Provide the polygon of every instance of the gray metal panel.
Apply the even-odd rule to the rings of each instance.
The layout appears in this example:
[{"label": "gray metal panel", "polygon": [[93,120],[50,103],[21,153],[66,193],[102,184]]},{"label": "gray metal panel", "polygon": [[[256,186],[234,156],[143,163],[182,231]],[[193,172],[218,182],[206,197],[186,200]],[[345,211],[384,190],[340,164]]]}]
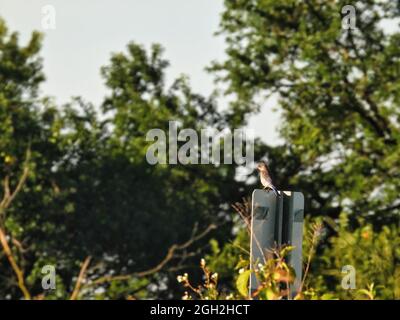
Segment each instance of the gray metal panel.
[{"label": "gray metal panel", "polygon": [[[252,269],[256,266],[255,264],[271,257],[271,250],[282,244],[286,244],[295,246],[295,248],[288,257],[288,262],[294,269],[296,273],[296,279],[294,284],[290,287],[292,296],[296,294],[300,286],[302,274],[302,243],[303,231],[304,209],[304,195],[300,192],[290,192],[288,191],[280,192],[281,196],[278,199],[273,193],[263,190],[257,189],[253,191],[252,208],[251,243],[250,249],[251,253],[250,263]],[[255,275],[252,273],[250,280],[250,293],[254,292],[258,285]]]},{"label": "gray metal panel", "polygon": [[290,201],[291,205],[291,209],[289,212],[289,218],[288,222],[291,227],[290,229],[288,240],[288,244],[294,246],[294,248],[291,252],[289,256],[288,262],[294,269],[296,274],[296,278],[291,288],[292,297],[297,294],[301,284],[303,264],[302,266],[302,251],[303,233],[304,211],[304,195],[300,192],[294,192],[291,197]]},{"label": "gray metal panel", "polygon": [[[257,189],[253,191],[252,204],[252,212],[251,235],[251,247],[250,245],[251,257],[250,261],[252,269],[258,262],[264,263],[262,262],[270,256],[269,248],[273,248],[275,240],[276,208],[276,196],[271,192],[267,192],[263,190]],[[256,289],[258,285],[254,274],[252,274],[250,278],[250,290]]]},{"label": "gray metal panel", "polygon": [[279,198],[275,198],[276,205],[275,218],[275,246],[280,247],[282,243],[282,238],[283,234],[282,230],[283,222],[283,204],[284,204],[282,195]]}]

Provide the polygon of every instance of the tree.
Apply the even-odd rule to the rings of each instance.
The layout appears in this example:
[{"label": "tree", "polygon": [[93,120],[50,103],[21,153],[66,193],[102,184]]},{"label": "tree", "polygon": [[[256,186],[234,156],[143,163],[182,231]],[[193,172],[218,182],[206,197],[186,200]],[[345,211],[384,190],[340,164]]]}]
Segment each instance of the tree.
[{"label": "tree", "polygon": [[[0,215],[1,241],[4,254],[0,262],[7,278],[14,278],[14,271],[18,279],[18,284],[25,297],[29,296],[24,284],[19,265],[20,261],[12,258],[10,251],[22,252],[25,243],[19,238],[22,230],[20,216],[14,215],[18,208],[15,204],[15,197],[22,192],[22,187],[30,174],[31,161],[35,159],[39,164],[38,170],[46,164],[39,161],[44,158],[37,151],[44,147],[41,137],[45,132],[44,127],[39,124],[40,115],[39,108],[38,88],[44,77],[41,71],[41,61],[37,54],[40,48],[40,37],[39,33],[33,33],[31,38],[25,47],[20,47],[18,43],[18,35],[14,33],[9,34],[4,21],[0,19],[0,158],[1,193]],[[3,289],[12,297],[18,289],[12,281],[1,280]],[[33,206],[29,205],[25,209],[28,213]],[[12,268],[4,268],[9,262]],[[12,249],[8,245],[7,241],[12,242]]]},{"label": "tree", "polygon": [[400,205],[398,201],[399,185],[399,103],[400,93],[398,81],[400,71],[399,52],[400,32],[386,34],[382,27],[382,20],[398,18],[399,11],[395,1],[365,1],[353,3],[357,13],[355,30],[342,30],[340,10],[348,3],[344,1],[295,0],[281,1],[258,1],[226,0],[220,31],[226,38],[228,59],[224,62],[214,64],[213,69],[220,73],[220,80],[228,84],[228,94],[232,93],[236,98],[232,106],[237,118],[244,119],[248,114],[257,112],[265,97],[275,94],[279,95],[279,106],[282,111],[281,132],[286,141],[280,152],[288,156],[290,163],[295,164],[288,172],[284,159],[270,160],[283,169],[277,169],[276,176],[284,178],[281,187],[301,188],[308,199],[308,213],[329,215],[336,219],[341,211],[346,211],[355,216],[362,215],[375,222],[375,226],[398,220]]},{"label": "tree", "polygon": [[[148,165],[145,155],[149,143],[145,139],[147,133],[150,129],[159,128],[168,133],[168,120],[179,120],[183,127],[198,130],[208,127],[219,128],[227,126],[226,117],[218,111],[215,103],[212,98],[205,98],[192,92],[186,78],[177,79],[170,88],[166,88],[164,83],[165,69],[169,63],[162,58],[162,48],[155,44],[148,54],[140,45],[129,43],[127,53],[117,53],[112,56],[110,64],[101,70],[110,91],[102,106],[108,127],[113,129],[107,147],[107,169],[102,171],[107,175],[100,180],[107,181],[108,186],[104,194],[105,198],[119,185],[118,193],[113,191],[113,209],[118,218],[112,217],[115,228],[116,236],[126,235],[126,252],[121,252],[120,256],[126,256],[131,252],[141,253],[133,259],[134,263],[143,267],[155,263],[171,244],[185,241],[191,233],[195,222],[203,228],[211,223],[224,224],[214,236],[223,237],[230,233],[230,224],[224,222],[229,216],[229,203],[231,199],[240,196],[244,190],[243,185],[235,181],[236,166],[224,165],[217,167],[210,165]],[[172,284],[176,284],[174,274]],[[115,185],[109,183],[115,180]]]},{"label": "tree", "polygon": [[[25,278],[25,285],[31,297],[41,294],[42,267],[50,264],[56,266],[57,290],[46,292],[47,298],[68,298],[70,292],[74,291],[73,298],[78,297],[76,276],[83,261],[80,279],[87,275],[88,279],[108,289],[101,297],[118,298],[142,291],[150,283],[141,276],[147,276],[162,288],[172,278],[172,286],[163,296],[171,296],[176,274],[172,271],[191,267],[207,247],[210,237],[221,239],[230,235],[231,221],[229,214],[230,199],[243,195],[245,185],[235,181],[235,166],[158,165],[154,166],[147,163],[145,155],[150,142],[146,141],[146,131],[155,128],[167,129],[169,120],[179,120],[184,127],[199,129],[207,126],[216,128],[227,127],[227,116],[218,112],[213,98],[206,98],[192,92],[187,78],[179,78],[171,88],[166,88],[163,80],[168,63],[162,57],[162,48],[156,45],[148,52],[136,43],[129,43],[127,53],[114,54],[109,65],[101,69],[109,93],[100,109],[78,97],[63,106],[56,106],[51,98],[38,96],[39,84],[44,81],[40,56],[40,35],[34,32],[27,46],[19,46],[17,33],[9,34],[2,20],[0,26],[0,129],[2,196],[6,196],[8,183],[13,191],[25,169],[29,169],[17,196],[1,215],[2,227],[15,262]],[[5,255],[0,255],[1,268],[8,271],[0,280],[0,297],[21,298],[14,272]],[[82,294],[96,295],[92,289],[81,287]],[[158,289],[146,295],[162,296]]]}]

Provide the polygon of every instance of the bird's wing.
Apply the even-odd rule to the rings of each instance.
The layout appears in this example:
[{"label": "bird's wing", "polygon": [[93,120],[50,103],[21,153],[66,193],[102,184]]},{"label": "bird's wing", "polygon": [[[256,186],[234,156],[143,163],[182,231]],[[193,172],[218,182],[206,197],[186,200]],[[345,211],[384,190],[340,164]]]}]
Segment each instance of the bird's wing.
[{"label": "bird's wing", "polygon": [[278,192],[274,185],[271,184],[270,187],[274,193],[276,195],[274,196],[279,196]]}]

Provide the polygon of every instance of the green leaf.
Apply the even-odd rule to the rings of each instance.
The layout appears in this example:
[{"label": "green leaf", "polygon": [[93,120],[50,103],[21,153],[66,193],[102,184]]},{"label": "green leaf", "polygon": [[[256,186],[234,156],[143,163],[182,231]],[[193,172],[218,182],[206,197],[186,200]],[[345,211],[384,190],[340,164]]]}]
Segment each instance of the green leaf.
[{"label": "green leaf", "polygon": [[245,272],[240,273],[236,281],[236,285],[237,289],[242,296],[247,298],[249,289],[248,288],[248,284],[251,273],[251,271],[249,270],[243,271]]},{"label": "green leaf", "polygon": [[283,248],[280,253],[282,257],[284,257],[290,252],[295,249],[295,246],[287,246]]},{"label": "green leaf", "polygon": [[249,263],[249,261],[245,259],[240,259],[240,261],[236,264],[235,269],[238,270],[242,268],[244,268],[248,267]]},{"label": "green leaf", "polygon": [[330,293],[326,293],[327,294],[324,294],[321,296],[321,300],[338,300],[334,295]]}]

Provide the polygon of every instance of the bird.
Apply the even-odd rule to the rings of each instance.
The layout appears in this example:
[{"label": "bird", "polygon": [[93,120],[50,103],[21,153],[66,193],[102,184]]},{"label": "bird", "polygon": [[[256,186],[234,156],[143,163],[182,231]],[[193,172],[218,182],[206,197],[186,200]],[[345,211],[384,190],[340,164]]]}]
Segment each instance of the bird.
[{"label": "bird", "polygon": [[279,196],[278,192],[276,188],[273,184],[272,181],[267,164],[264,162],[262,161],[257,164],[257,170],[259,171],[260,175],[260,179],[262,186],[263,184],[264,189],[268,188],[272,190],[276,196]]}]

